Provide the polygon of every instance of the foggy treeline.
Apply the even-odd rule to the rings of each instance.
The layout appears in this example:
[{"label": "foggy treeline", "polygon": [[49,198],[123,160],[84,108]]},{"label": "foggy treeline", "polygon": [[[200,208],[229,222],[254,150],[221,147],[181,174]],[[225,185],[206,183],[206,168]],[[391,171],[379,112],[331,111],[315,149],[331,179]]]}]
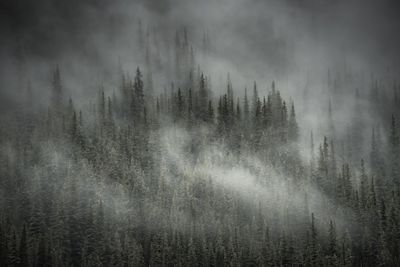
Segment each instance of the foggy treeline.
[{"label": "foggy treeline", "polygon": [[[365,75],[352,69],[349,63],[343,62],[310,78],[305,70],[302,82],[294,81],[297,92],[287,89],[292,86],[280,76],[267,82],[248,81],[238,76],[239,70],[223,69],[220,76],[214,73],[219,67],[212,66],[218,59],[218,43],[206,28],[199,37],[185,27],[177,27],[169,39],[164,39],[166,33],[135,18],[134,39],[130,44],[137,62],[130,62],[129,58],[119,57],[111,70],[100,72],[87,91],[77,93],[63,73],[71,66],[52,64],[45,83],[38,82],[27,69],[33,66],[26,63],[26,47],[16,46],[16,74],[19,91],[9,103],[1,99],[0,130],[0,266],[356,266],[400,266],[400,82],[381,73]],[[271,46],[285,46],[284,40],[276,38]],[[90,75],[82,66],[81,76]]]}]

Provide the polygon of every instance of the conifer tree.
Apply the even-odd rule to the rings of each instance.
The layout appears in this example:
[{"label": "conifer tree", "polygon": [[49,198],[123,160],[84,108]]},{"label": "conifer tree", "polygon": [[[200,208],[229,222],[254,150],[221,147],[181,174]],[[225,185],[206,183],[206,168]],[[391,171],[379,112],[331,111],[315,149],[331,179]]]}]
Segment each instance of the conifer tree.
[{"label": "conifer tree", "polygon": [[59,110],[61,107],[63,103],[63,89],[61,80],[61,76],[59,67],[57,66],[54,71],[53,73],[52,82],[52,96],[51,94],[52,100],[52,106],[57,110]]},{"label": "conifer tree", "polygon": [[259,102],[259,98],[258,94],[257,85],[255,81],[254,82],[253,88],[252,105],[252,113],[254,118],[256,115],[257,110]]},{"label": "conifer tree", "polygon": [[289,118],[289,127],[288,134],[289,140],[296,142],[297,141],[299,136],[298,127],[296,119],[295,109],[294,107],[294,103],[292,103],[291,106]]},{"label": "conifer tree", "polygon": [[24,224],[23,229],[21,235],[19,246],[19,266],[28,266],[29,264],[28,254],[27,233],[25,225]]}]

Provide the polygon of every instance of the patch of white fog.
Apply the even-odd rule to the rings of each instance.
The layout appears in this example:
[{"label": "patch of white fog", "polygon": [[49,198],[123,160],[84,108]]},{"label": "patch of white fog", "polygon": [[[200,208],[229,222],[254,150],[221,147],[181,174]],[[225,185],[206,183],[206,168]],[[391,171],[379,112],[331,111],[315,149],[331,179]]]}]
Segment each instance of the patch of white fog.
[{"label": "patch of white fog", "polygon": [[[270,212],[267,214],[280,214],[284,219],[283,223],[290,223],[291,218],[287,214],[288,210],[300,213],[306,209],[309,215],[304,222],[307,226],[313,212],[317,220],[318,227],[328,230],[330,220],[335,222],[338,232],[348,230],[348,216],[352,214],[351,210],[341,207],[317,188],[307,181],[294,182],[293,178],[283,174],[271,165],[260,160],[256,155],[241,155],[239,159],[228,151],[222,144],[205,142],[202,146],[198,158],[194,161],[189,158],[184,150],[191,138],[186,130],[174,126],[165,128],[161,136],[164,156],[178,168],[178,172],[188,179],[200,179],[211,180],[213,184],[220,186],[231,192],[233,196],[249,203],[255,210],[260,206]],[[208,130],[200,128],[198,132],[204,134]],[[308,164],[308,161],[303,163]]]}]

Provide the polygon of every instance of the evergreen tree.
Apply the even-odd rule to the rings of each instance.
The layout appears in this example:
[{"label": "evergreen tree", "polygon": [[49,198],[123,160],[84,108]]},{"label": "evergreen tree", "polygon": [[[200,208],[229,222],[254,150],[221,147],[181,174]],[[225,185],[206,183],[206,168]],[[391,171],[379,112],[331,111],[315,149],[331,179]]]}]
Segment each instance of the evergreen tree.
[{"label": "evergreen tree", "polygon": [[258,94],[257,85],[255,81],[254,82],[253,90],[252,103],[252,113],[254,118],[256,115],[257,110],[259,107],[259,98]]},{"label": "evergreen tree", "polygon": [[29,264],[28,253],[27,234],[26,228],[24,224],[23,229],[21,235],[19,246],[19,266],[28,266]]},{"label": "evergreen tree", "polygon": [[18,266],[20,259],[18,254],[17,247],[16,234],[14,230],[13,230],[7,243],[8,246],[7,249],[8,256],[7,261],[7,266]]},{"label": "evergreen tree", "polygon": [[59,67],[57,66],[53,73],[52,82],[52,93],[51,98],[52,96],[51,102],[54,109],[58,110],[62,107],[63,101],[63,89],[61,80],[61,76]]},{"label": "evergreen tree", "polygon": [[133,87],[134,97],[133,106],[134,104],[134,113],[137,121],[137,119],[142,120],[144,116],[144,113],[143,115],[145,101],[144,96],[144,90],[142,78],[142,74],[139,68],[139,66],[136,71],[136,75],[134,81]]},{"label": "evergreen tree", "polygon": [[398,188],[400,185],[400,166],[399,162],[400,156],[400,144],[398,132],[398,128],[397,126],[395,117],[392,115],[392,117],[390,133],[389,141],[390,145],[390,156],[391,172],[391,176],[393,180],[394,186],[395,184]]},{"label": "evergreen tree", "polygon": [[293,141],[297,141],[299,136],[298,127],[296,120],[296,116],[295,112],[294,103],[292,103],[291,106],[289,119],[289,123],[288,125],[289,129],[288,130],[288,134],[289,140]]}]

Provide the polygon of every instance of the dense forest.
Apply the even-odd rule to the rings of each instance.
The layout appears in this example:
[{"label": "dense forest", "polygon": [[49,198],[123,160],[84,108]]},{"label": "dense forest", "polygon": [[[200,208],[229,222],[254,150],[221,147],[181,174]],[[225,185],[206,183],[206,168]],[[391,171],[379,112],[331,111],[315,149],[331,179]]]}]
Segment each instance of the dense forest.
[{"label": "dense forest", "polygon": [[[199,42],[190,39],[187,28],[178,28],[170,43],[157,42],[157,31],[145,31],[145,27],[140,20],[135,27],[136,41],[133,45],[140,62],[134,69],[124,66],[124,59],[118,59],[119,67],[111,72],[116,85],[96,81],[86,97],[75,97],[64,81],[63,64],[52,65],[48,78],[48,99],[44,93],[41,104],[34,100],[43,89],[30,82],[24,82],[15,102],[3,109],[0,115],[0,266],[306,266],[400,266],[400,84],[377,76],[361,77],[348,69],[327,70],[321,86],[325,91],[323,120],[325,125],[313,130],[302,116],[313,110],[313,92],[306,86],[301,93],[294,96],[284,93],[285,85],[271,80],[268,85],[254,82],[242,88],[233,81],[237,78],[226,70],[224,81],[220,83],[214,81],[205,61],[215,55],[215,44],[206,30]],[[351,101],[353,116],[339,119],[340,101]],[[159,87],[159,72],[170,82]],[[24,68],[24,52],[18,51],[19,64]],[[29,81],[25,71],[20,71],[20,81]],[[346,130],[339,129],[344,120]]]}]

